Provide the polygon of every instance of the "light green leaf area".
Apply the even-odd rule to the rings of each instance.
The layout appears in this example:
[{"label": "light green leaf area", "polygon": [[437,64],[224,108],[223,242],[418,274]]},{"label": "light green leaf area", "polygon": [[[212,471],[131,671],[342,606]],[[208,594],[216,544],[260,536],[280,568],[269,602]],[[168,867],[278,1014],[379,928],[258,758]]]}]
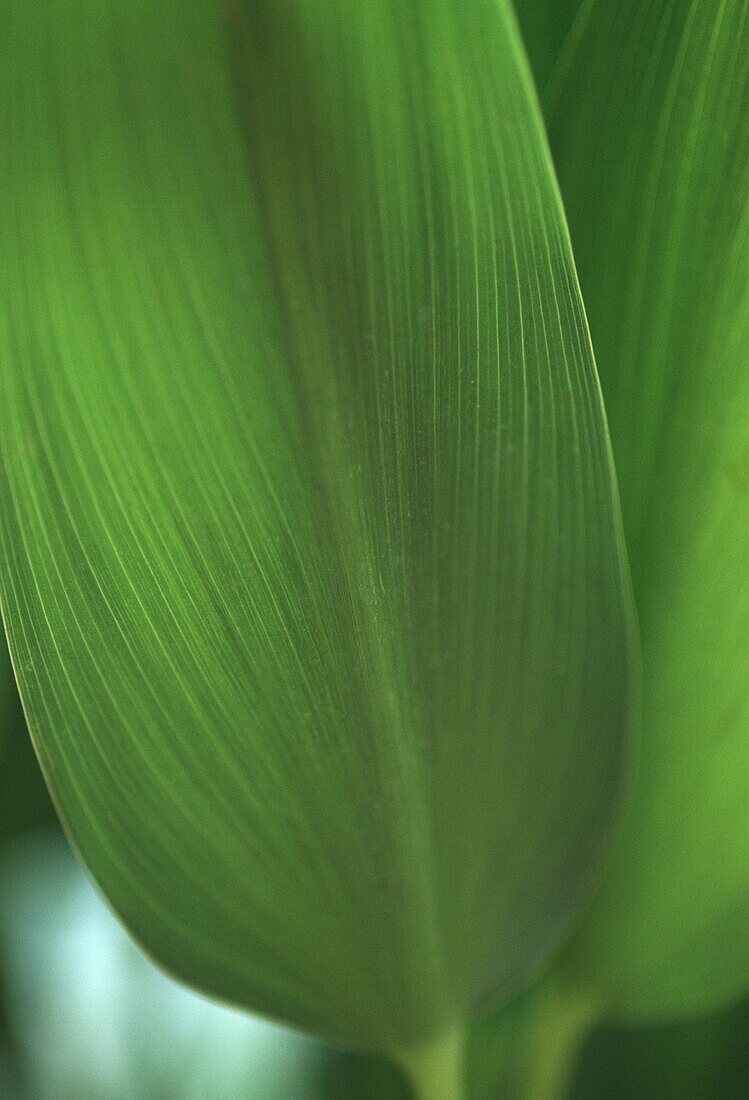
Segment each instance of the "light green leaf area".
[{"label": "light green leaf area", "polygon": [[73,840],[116,911],[159,962],[203,990],[356,1046],[388,1052],[424,1042],[521,983],[558,942],[591,880],[617,809],[630,716],[630,616],[607,432],[563,215],[518,33],[504,2],[300,0],[227,6],[219,19],[208,0],[65,0],[55,3],[9,4],[2,39],[3,168],[2,477],[3,600],[20,687],[44,770]]},{"label": "light green leaf area", "polygon": [[624,1017],[653,1018],[706,1010],[740,994],[749,984],[749,369],[749,5],[744,0],[593,5],[551,112],[551,134],[610,420],[643,639],[644,678],[643,741],[631,816],[602,892],[570,955],[575,976]]}]

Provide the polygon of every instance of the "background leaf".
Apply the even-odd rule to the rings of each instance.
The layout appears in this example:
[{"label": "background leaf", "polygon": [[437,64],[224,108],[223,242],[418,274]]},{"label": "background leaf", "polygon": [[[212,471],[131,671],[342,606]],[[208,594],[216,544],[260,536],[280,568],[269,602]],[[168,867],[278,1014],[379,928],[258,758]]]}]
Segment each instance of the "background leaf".
[{"label": "background leaf", "polygon": [[517,0],[514,6],[536,85],[542,97],[560,60],[576,19],[583,6],[582,0]]},{"label": "background leaf", "polygon": [[550,113],[552,139],[609,413],[642,632],[645,681],[642,754],[629,822],[595,905],[567,958],[572,977],[623,1017],[652,1019],[709,1009],[739,995],[749,984],[749,624],[749,372],[749,5],[741,0],[702,3],[593,4]]},{"label": "background leaf", "polygon": [[389,1051],[422,1041],[522,982],[559,940],[596,868],[618,803],[630,712],[631,622],[606,427],[568,240],[528,71],[505,3],[306,3],[233,6],[219,25],[210,2],[71,0],[10,6],[0,65],[5,141],[1,243],[5,258],[1,413],[3,600],[18,675],[37,748],[71,836],[120,916],[160,962],[204,990],[360,1046]]}]

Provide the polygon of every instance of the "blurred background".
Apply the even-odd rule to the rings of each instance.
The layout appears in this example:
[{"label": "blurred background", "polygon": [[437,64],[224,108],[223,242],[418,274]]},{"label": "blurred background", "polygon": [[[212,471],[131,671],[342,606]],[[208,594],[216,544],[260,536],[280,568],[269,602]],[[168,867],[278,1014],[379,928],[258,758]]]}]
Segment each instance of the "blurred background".
[{"label": "blurred background", "polygon": [[[163,974],[132,944],[76,862],[58,825],[27,735],[19,703],[6,668],[0,739],[0,1093],[2,1100],[300,1100],[406,1100],[408,1092],[396,1073],[385,1063],[340,1052],[197,996]],[[719,1100],[749,1098],[749,1001],[708,1020],[644,1031],[600,1030],[587,1043],[573,1084],[573,1100]],[[502,1056],[487,1024],[476,1061],[481,1062],[472,1100],[493,1100]]]}]

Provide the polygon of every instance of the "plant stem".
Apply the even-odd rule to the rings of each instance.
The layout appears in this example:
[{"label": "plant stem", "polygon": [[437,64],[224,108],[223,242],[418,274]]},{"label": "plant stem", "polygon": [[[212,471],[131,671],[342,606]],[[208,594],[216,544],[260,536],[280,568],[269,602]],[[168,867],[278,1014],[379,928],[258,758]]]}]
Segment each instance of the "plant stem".
[{"label": "plant stem", "polygon": [[567,1096],[579,1051],[596,1018],[596,1008],[589,1002],[562,995],[553,985],[544,990],[544,997],[538,1004],[530,1031],[526,1059],[526,1086],[523,1100],[563,1100]]},{"label": "plant stem", "polygon": [[416,1100],[464,1100],[464,1032],[461,1027],[445,1033],[429,1043],[397,1053],[396,1059],[410,1080]]}]

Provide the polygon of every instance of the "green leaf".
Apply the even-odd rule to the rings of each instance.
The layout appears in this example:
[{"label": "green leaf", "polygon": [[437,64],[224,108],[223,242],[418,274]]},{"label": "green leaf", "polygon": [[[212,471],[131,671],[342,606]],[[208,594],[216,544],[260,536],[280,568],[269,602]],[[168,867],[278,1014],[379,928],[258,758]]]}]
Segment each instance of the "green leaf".
[{"label": "green leaf", "polygon": [[4,317],[2,323],[2,502],[3,600],[20,686],[42,763],[72,838],[117,912],[157,960],[199,988],[356,1046],[396,1053],[448,1032],[481,1003],[508,995],[553,950],[591,881],[617,810],[630,718],[631,619],[607,433],[570,247],[539,115],[514,24],[505,3],[300,1],[232,6],[219,24],[211,2],[67,0],[11,6],[2,43]]},{"label": "green leaf", "polygon": [[749,538],[749,4],[743,1],[593,4],[551,111],[551,133],[609,414],[643,640],[644,678],[643,745],[631,816],[605,884],[567,959],[573,976],[609,1008],[628,1018],[658,1018],[708,1009],[738,995],[749,983],[749,593],[746,566]]},{"label": "green leaf", "polygon": [[516,0],[514,5],[536,86],[543,93],[553,76],[555,69],[559,65],[577,17],[583,5],[582,0]]}]

